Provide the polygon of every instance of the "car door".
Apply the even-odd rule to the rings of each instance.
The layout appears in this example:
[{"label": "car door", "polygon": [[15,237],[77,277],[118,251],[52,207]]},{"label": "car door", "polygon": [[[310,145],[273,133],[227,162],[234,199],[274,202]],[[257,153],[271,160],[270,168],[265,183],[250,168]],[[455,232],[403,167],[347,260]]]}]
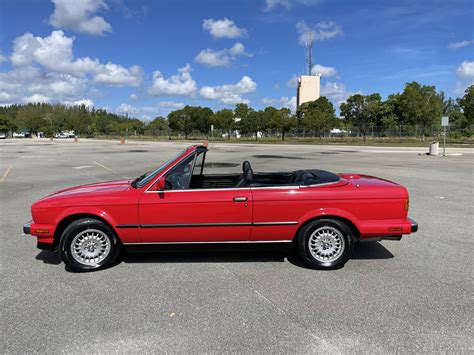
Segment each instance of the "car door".
[{"label": "car door", "polygon": [[299,221],[305,210],[314,201],[305,201],[304,196],[304,192],[297,186],[278,186],[273,187],[256,187],[252,188],[253,204],[253,224],[250,241],[274,241],[278,242],[287,241],[291,241],[294,237],[296,232],[299,227]]},{"label": "car door", "polygon": [[[166,175],[167,187],[164,191],[156,191],[152,188],[142,194],[139,205],[140,236],[143,243],[175,242],[214,242],[249,241],[252,219],[252,196],[250,188],[198,189],[189,189],[189,183],[194,165],[194,160],[186,158]],[[171,175],[179,170],[184,175],[178,178]],[[176,186],[167,186],[174,183]]]}]

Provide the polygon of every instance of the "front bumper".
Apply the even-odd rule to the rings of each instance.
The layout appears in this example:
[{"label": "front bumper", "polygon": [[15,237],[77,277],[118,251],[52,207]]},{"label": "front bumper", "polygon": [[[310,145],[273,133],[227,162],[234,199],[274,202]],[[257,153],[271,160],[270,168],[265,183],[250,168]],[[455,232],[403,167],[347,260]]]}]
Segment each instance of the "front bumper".
[{"label": "front bumper", "polygon": [[54,231],[55,227],[54,225],[36,224],[32,221],[31,221],[23,225],[23,233],[29,235],[35,236],[37,239],[37,248],[43,250],[55,250],[54,235]]},{"label": "front bumper", "polygon": [[31,222],[24,224],[23,227],[23,233],[29,235],[31,234]]}]

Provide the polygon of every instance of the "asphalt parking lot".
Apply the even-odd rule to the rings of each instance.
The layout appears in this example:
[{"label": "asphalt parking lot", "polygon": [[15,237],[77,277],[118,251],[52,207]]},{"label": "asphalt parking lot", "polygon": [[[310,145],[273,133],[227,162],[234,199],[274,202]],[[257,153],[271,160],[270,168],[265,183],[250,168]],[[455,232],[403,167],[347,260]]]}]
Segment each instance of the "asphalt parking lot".
[{"label": "asphalt parking lot", "polygon": [[470,149],[451,149],[465,155],[442,158],[418,155],[420,148],[368,148],[341,146],[311,146],[214,144],[207,156],[209,172],[240,171],[242,160],[250,160],[255,171],[289,170],[301,168],[316,168],[339,172],[365,173],[396,181],[410,189],[411,215],[421,226],[418,232],[401,240],[359,244],[352,258],[341,270],[317,271],[305,268],[293,252],[285,250],[250,250],[220,252],[211,250],[182,251],[129,255],[115,267],[100,272],[77,274],[66,271],[55,253],[37,250],[35,237],[22,235],[21,226],[30,219],[30,205],[36,200],[58,189],[91,182],[136,176],[159,165],[188,144],[134,142],[122,146],[117,142],[83,141],[76,143],[68,141],[7,140],[0,142],[0,187],[1,345],[1,353],[62,352],[72,353],[123,352],[198,352],[291,353],[323,352],[338,353],[369,352],[470,352],[474,350],[472,339],[472,308],[474,155]]}]

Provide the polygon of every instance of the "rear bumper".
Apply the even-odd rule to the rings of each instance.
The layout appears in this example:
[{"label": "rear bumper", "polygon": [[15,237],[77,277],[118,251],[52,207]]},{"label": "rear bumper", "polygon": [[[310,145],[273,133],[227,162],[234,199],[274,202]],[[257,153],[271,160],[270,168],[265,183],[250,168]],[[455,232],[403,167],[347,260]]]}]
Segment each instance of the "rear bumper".
[{"label": "rear bumper", "polygon": [[392,240],[401,240],[402,236],[405,235],[417,232],[418,230],[418,225],[416,221],[410,218],[400,220],[374,221],[367,221],[362,224],[360,229],[361,235],[359,239],[360,242],[367,241]]},{"label": "rear bumper", "polygon": [[411,222],[411,233],[414,233],[418,231],[418,225],[416,221],[410,218],[407,219]]},{"label": "rear bumper", "polygon": [[365,238],[380,237],[396,235],[404,235],[413,233],[418,230],[418,225],[413,219],[409,218],[404,219],[392,220],[368,220],[360,221],[357,225],[361,235],[361,239]]}]

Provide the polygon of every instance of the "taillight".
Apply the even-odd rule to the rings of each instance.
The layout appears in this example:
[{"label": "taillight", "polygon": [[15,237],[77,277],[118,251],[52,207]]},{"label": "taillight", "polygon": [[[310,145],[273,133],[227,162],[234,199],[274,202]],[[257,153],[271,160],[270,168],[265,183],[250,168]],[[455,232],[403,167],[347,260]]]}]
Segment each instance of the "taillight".
[{"label": "taillight", "polygon": [[404,207],[405,211],[407,211],[408,213],[409,209],[409,198],[406,198],[404,205]]}]

